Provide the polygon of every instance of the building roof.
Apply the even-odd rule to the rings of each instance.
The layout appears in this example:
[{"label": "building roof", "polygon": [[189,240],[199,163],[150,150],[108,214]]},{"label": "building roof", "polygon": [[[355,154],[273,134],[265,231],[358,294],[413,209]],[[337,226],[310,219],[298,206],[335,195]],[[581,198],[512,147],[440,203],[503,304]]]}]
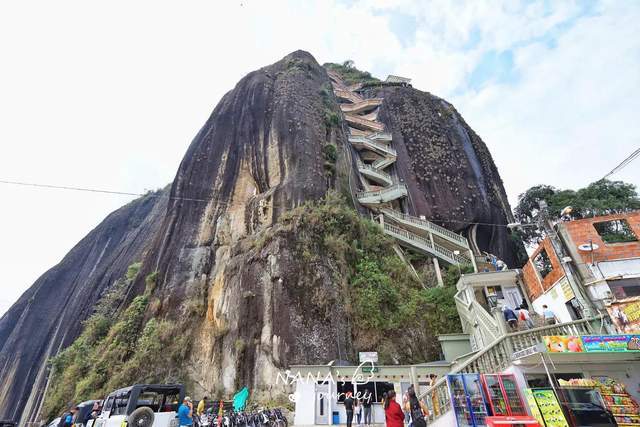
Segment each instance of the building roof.
[{"label": "building roof", "polygon": [[390,83],[407,83],[407,84],[411,82],[411,80],[412,79],[394,75],[390,75],[386,78],[385,82]]}]

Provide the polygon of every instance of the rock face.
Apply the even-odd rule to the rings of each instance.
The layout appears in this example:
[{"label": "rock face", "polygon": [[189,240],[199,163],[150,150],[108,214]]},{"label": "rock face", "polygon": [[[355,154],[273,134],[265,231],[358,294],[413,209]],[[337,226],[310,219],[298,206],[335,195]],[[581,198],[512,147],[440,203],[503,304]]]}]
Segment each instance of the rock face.
[{"label": "rock face", "polygon": [[[320,363],[349,357],[351,333],[338,321],[346,312],[329,266],[318,266],[312,280],[302,276],[305,271],[289,246],[291,240],[283,234],[260,245],[260,235],[285,213],[304,202],[319,199],[342,182],[348,182],[351,170],[346,139],[340,127],[328,123],[327,114],[339,113],[326,72],[307,52],[298,51],[269,66],[249,74],[224,96],[190,146],[169,190],[137,200],[110,215],[72,250],[59,265],[45,273],[0,320],[0,418],[37,420],[47,382],[46,361],[72,342],[81,330],[81,322],[91,314],[93,303],[135,262],[142,261],[142,269],[129,292],[129,300],[145,290],[144,276],[157,271],[158,280],[147,315],[176,320],[192,319],[185,330],[194,337],[190,360],[186,361],[196,394],[221,388],[230,393],[240,384],[267,390],[276,369],[297,363]],[[392,129],[398,154],[397,172],[410,188],[407,212],[439,220],[448,228],[475,233],[480,247],[510,262],[510,244],[505,227],[469,227],[469,222],[507,223],[510,212],[502,184],[486,146],[447,102],[410,88],[389,87],[370,90],[385,92],[380,118]],[[327,168],[327,146],[338,147],[338,163]]]},{"label": "rock face", "polygon": [[406,204],[406,210],[413,215],[424,215],[429,219],[449,229],[465,234],[470,240],[477,243],[478,249],[497,255],[511,267],[516,265],[514,244],[509,237],[506,227],[484,224],[506,224],[514,221],[501,179],[487,147],[477,134],[470,128],[451,104],[433,95],[410,88],[397,86],[370,90],[368,95],[385,98],[379,115],[393,133],[394,146],[398,152],[396,168],[399,177],[407,184],[410,195]]},{"label": "rock face", "polygon": [[81,330],[81,323],[92,311],[92,307],[99,297],[114,281],[123,276],[132,260],[141,260],[149,246],[148,236],[157,233],[167,200],[160,197],[163,193],[154,193],[130,203],[111,214],[71,250],[60,263],[41,276],[20,298],[0,320],[0,418],[17,420],[24,414],[20,425],[39,411],[48,377],[47,361],[74,340]]}]

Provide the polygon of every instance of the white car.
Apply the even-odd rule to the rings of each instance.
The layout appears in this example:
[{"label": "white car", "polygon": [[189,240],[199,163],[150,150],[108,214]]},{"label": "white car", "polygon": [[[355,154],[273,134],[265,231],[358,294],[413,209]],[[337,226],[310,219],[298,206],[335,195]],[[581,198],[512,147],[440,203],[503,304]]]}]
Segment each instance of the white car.
[{"label": "white car", "polygon": [[184,397],[184,386],[179,384],[139,384],[114,391],[105,399],[101,412],[94,422],[92,427],[178,427],[177,410]]}]

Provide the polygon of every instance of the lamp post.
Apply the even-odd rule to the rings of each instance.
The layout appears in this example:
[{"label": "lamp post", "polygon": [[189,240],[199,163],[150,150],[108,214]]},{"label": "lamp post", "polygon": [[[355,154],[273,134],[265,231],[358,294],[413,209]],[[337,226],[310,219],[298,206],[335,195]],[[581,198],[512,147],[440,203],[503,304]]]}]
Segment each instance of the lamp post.
[{"label": "lamp post", "polygon": [[453,253],[455,256],[456,265],[459,273],[459,276],[461,276],[461,271],[458,258],[457,257],[460,253],[460,251],[458,250],[454,250]]}]

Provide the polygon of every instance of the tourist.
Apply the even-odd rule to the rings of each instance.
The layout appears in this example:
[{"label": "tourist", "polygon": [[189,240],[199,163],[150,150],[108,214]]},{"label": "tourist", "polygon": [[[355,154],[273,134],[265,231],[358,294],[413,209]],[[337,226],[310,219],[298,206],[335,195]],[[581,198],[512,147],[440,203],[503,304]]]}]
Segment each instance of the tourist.
[{"label": "tourist", "polygon": [[201,422],[201,418],[205,413],[206,404],[209,397],[205,396],[199,401],[196,411],[196,415],[197,416],[193,417],[194,424],[198,426]]},{"label": "tourist", "polygon": [[[356,396],[354,404],[355,404],[356,409],[355,410],[355,414],[358,426],[362,425],[363,416],[362,418],[363,408],[362,403],[360,398]],[[358,394],[359,396],[359,391]]]},{"label": "tourist", "polygon": [[362,404],[363,408],[364,422],[365,426],[372,426],[372,393],[368,390],[363,394]]},{"label": "tourist", "polygon": [[411,423],[412,427],[425,427],[426,423],[425,416],[429,415],[429,412],[425,404],[417,398],[414,387],[410,386],[408,390],[409,400],[406,409],[410,410],[411,418]]},{"label": "tourist", "polygon": [[193,422],[192,417],[193,419],[193,406],[192,401],[190,397],[185,397],[183,401],[178,410],[178,418],[180,427],[187,426],[192,426]]},{"label": "tourist", "polygon": [[512,331],[513,330],[517,330],[518,323],[518,319],[516,315],[513,310],[511,310],[508,306],[504,306],[502,310],[503,310],[503,315],[505,320],[508,324]]},{"label": "tourist", "polygon": [[534,325],[529,312],[522,304],[519,308],[518,313],[518,319],[524,324],[526,329],[530,329],[534,327]]},{"label": "tourist", "polygon": [[384,405],[383,405],[385,413],[386,425],[388,427],[403,427],[405,417],[400,405],[396,402],[395,398],[396,394],[394,390],[390,390],[387,394]]},{"label": "tourist", "polygon": [[555,314],[547,305],[542,305],[543,311],[543,315],[544,321],[546,325],[553,325],[557,323],[559,323],[557,318]]},{"label": "tourist", "polygon": [[348,391],[346,394],[346,398],[344,400],[344,404],[346,415],[346,423],[347,427],[352,427],[352,423],[354,412],[354,400],[352,396],[352,392]]},{"label": "tourist", "polygon": [[408,390],[404,392],[402,399],[402,407],[404,411],[405,417],[405,423],[408,424],[410,423],[410,412],[407,408],[407,404],[409,400]]}]

